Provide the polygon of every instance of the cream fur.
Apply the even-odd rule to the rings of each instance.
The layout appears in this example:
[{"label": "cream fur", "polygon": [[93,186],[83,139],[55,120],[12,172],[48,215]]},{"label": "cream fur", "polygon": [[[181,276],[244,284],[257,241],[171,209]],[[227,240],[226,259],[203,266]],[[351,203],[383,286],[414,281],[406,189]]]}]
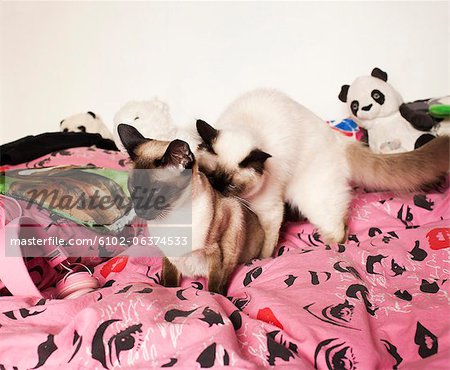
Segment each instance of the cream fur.
[{"label": "cream fur", "polygon": [[245,94],[232,103],[214,126],[221,131],[214,148],[222,166],[234,166],[246,156],[252,148],[258,148],[272,155],[265,163],[265,173],[257,191],[252,191],[252,196],[244,195],[251,203],[252,209],[257,213],[266,233],[266,241],[263,252],[263,258],[271,255],[276,244],[283,215],[283,205],[286,201],[298,207],[305,216],[318,227],[328,241],[339,242],[345,238],[345,218],[351,196],[348,184],[349,170],[345,154],[347,139],[341,138],[318,117],[296,102],[280,92],[274,90],[260,89]]}]

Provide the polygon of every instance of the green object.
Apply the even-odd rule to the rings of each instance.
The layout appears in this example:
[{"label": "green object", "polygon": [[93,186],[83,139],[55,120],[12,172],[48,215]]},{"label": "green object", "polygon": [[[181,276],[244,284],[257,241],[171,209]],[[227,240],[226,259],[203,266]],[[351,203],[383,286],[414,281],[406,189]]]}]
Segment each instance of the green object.
[{"label": "green object", "polygon": [[88,228],[93,228],[97,231],[104,232],[116,231],[124,226],[132,207],[130,195],[127,185],[128,177],[127,171],[102,168],[67,166],[58,166],[49,168],[33,169],[13,169],[0,173],[0,193],[35,204],[50,211],[54,214],[73,221]]},{"label": "green object", "polygon": [[432,116],[438,118],[449,118],[450,116],[450,105],[440,104],[434,104],[436,105],[432,105],[429,107],[429,111]]}]

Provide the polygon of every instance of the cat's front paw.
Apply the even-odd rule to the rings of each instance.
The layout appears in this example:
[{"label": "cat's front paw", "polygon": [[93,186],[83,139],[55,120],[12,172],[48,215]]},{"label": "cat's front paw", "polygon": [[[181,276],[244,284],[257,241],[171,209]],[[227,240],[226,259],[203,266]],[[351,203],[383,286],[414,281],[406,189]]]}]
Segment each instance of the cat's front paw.
[{"label": "cat's front paw", "polygon": [[342,225],[331,232],[321,232],[323,239],[326,244],[344,244],[347,238],[348,229],[347,225],[342,224],[344,225]]}]

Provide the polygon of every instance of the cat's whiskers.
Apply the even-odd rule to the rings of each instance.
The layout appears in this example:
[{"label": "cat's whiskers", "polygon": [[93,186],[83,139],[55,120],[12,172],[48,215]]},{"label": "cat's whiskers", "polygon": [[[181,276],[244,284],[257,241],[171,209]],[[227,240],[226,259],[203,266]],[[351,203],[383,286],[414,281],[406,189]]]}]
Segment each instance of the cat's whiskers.
[{"label": "cat's whiskers", "polygon": [[232,195],[232,197],[239,201],[240,205],[241,204],[249,210],[254,213],[255,213],[251,206],[250,202],[236,195]]}]

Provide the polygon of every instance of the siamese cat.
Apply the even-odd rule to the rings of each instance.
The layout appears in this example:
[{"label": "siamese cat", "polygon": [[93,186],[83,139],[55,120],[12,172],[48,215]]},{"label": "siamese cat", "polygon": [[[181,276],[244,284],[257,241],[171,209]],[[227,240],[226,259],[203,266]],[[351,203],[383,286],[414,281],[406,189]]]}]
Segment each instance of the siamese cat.
[{"label": "siamese cat", "polygon": [[449,170],[449,137],[436,138],[416,151],[401,154],[383,155],[371,153],[370,149],[334,131],[312,112],[279,91],[266,89],[258,89],[245,94],[233,102],[220,117],[214,127],[201,120],[197,120],[197,130],[203,141],[199,146],[197,154],[200,170],[206,174],[214,187],[225,195],[244,199],[258,216],[265,231],[265,242],[261,257],[270,257],[277,242],[283,215],[284,201],[296,209],[318,228],[324,239],[330,243],[342,243],[346,238],[346,222],[351,196],[350,181],[375,190],[414,190],[435,181]]},{"label": "siamese cat", "polygon": [[[122,124],[118,125],[118,133],[123,144],[134,163],[134,168],[130,175],[129,182],[130,193],[134,194],[134,189],[145,184],[163,189],[170,205],[176,204],[181,205],[186,198],[192,201],[192,249],[189,254],[178,257],[163,257],[162,285],[172,287],[179,286],[181,275],[192,277],[204,276],[208,278],[208,290],[222,294],[226,294],[226,286],[230,275],[239,263],[249,262],[251,259],[259,257],[264,243],[264,231],[256,215],[237,200],[233,198],[225,197],[213,189],[205,175],[199,171],[195,158],[188,144],[182,140],[160,141],[145,138],[132,126]],[[173,206],[159,211],[137,204],[134,199],[136,215],[149,220],[153,220],[172,210]],[[146,169],[160,169],[165,171],[139,171]]]}]

